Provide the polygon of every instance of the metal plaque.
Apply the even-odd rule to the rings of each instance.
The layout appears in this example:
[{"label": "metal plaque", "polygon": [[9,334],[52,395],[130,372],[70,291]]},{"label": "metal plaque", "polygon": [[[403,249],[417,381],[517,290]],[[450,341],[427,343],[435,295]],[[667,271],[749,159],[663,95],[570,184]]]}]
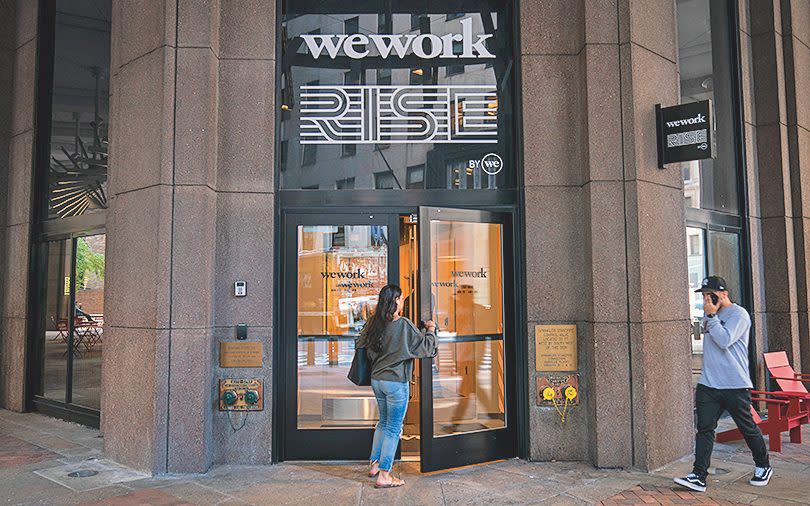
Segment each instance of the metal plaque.
[{"label": "metal plaque", "polygon": [[219,362],[221,367],[262,367],[263,363],[262,356],[262,343],[259,341],[221,341],[220,345]]},{"label": "metal plaque", "polygon": [[546,372],[577,371],[577,339],[576,324],[559,324],[557,325],[535,325],[536,354],[536,370]]},{"label": "metal plaque", "polygon": [[[220,411],[259,411],[263,410],[263,384],[261,379],[219,379],[219,407]],[[233,396],[230,404],[226,401],[227,397],[226,393],[231,393]]]},{"label": "metal plaque", "polygon": [[[569,375],[558,375],[540,376],[536,377],[536,405],[541,406],[550,406],[561,405],[578,406],[581,393],[579,390],[579,378],[577,374]],[[576,396],[572,399],[567,398],[565,394],[565,389],[570,386],[576,390]],[[546,388],[552,388],[554,392],[554,399],[549,399],[544,398],[543,393]]]}]

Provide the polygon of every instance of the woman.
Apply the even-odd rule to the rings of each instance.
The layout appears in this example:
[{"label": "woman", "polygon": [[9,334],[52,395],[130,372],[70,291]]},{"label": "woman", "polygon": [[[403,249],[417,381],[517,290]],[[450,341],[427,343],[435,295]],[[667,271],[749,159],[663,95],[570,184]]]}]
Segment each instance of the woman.
[{"label": "woman", "polygon": [[406,318],[401,316],[404,302],[401,287],[390,284],[380,290],[377,307],[362,331],[358,347],[366,347],[367,355],[372,364],[371,383],[379,407],[379,421],[375,430],[371,455],[369,476],[376,477],[375,488],[390,488],[404,485],[404,481],[390,475],[401,434],[409,398],[409,381],[412,375],[414,359],[435,357],[436,351],[435,322],[425,321],[426,333],[422,333]]}]

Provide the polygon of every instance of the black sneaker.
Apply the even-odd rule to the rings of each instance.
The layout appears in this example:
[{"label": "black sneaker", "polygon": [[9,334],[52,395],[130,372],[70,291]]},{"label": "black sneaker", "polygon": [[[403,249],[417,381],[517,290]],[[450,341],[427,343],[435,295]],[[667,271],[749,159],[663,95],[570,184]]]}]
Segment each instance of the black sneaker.
[{"label": "black sneaker", "polygon": [[705,479],[698,477],[695,473],[691,473],[685,477],[679,478],[675,478],[674,481],[677,484],[692,490],[700,492],[705,492],[706,486]]},{"label": "black sneaker", "polygon": [[769,466],[764,468],[760,467],[756,467],[754,474],[749,483],[754,486],[766,486],[769,482],[773,474],[773,468]]}]

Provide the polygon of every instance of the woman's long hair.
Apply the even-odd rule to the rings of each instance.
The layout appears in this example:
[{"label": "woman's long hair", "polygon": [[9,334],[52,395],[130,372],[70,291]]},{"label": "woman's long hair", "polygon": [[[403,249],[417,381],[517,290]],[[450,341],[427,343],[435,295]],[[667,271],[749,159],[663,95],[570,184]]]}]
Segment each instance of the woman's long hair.
[{"label": "woman's long hair", "polygon": [[379,294],[377,306],[372,315],[365,325],[361,333],[361,341],[370,349],[378,353],[382,351],[382,341],[385,329],[388,322],[392,321],[397,310],[397,298],[402,295],[402,290],[398,285],[390,284],[382,288]]}]

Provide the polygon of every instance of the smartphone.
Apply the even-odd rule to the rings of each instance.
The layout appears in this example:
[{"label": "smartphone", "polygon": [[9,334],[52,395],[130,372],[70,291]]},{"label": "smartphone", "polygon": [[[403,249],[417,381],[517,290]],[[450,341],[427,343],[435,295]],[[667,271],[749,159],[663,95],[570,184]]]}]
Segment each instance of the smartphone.
[{"label": "smartphone", "polygon": [[717,305],[719,300],[718,296],[714,293],[710,293],[710,299],[711,299],[713,304],[716,305]]}]

